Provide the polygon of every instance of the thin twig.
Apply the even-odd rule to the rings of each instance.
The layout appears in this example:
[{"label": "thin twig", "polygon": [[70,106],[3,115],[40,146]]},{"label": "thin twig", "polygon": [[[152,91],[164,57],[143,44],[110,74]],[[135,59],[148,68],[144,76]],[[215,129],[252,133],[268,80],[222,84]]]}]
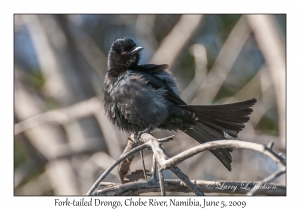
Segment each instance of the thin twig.
[{"label": "thin twig", "polygon": [[204,196],[204,195],[198,187],[183,173],[181,171],[177,166],[174,166],[169,169],[180,179],[187,185],[187,187],[197,195],[199,195]]},{"label": "thin twig", "polygon": [[175,135],[174,135],[160,139],[157,139],[157,141],[163,143],[161,142],[166,142],[170,141],[174,139]]},{"label": "thin twig", "polygon": [[147,179],[147,177],[145,165],[143,151],[142,149],[140,152],[142,163],[143,168],[144,178]]},{"label": "thin twig", "polygon": [[271,141],[267,146],[268,148],[272,150],[274,145],[274,142]]},{"label": "thin twig", "polygon": [[248,191],[247,195],[252,196],[256,194],[256,193],[260,188],[263,184],[268,183],[272,181],[280,176],[285,173],[286,173],[286,167],[283,167],[283,168],[275,172],[266,178],[257,183],[255,187],[249,192]]},{"label": "thin twig", "polygon": [[131,155],[135,153],[148,147],[148,145],[147,144],[144,144],[140,145],[131,150],[127,153],[121,155],[119,159],[115,161],[115,163],[102,174],[93,185],[87,193],[86,195],[91,195],[99,185],[99,184],[114,168],[125,159]]}]

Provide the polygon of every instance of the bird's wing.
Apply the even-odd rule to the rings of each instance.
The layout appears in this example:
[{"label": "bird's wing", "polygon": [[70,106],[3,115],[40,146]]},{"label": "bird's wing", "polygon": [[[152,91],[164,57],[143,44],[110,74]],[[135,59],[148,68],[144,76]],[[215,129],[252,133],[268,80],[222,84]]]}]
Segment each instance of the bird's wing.
[{"label": "bird's wing", "polygon": [[[174,90],[173,90],[165,79],[160,78],[158,73],[165,70],[163,69],[168,68],[166,64],[159,65],[151,64],[147,64],[143,65],[140,65],[136,67],[138,68],[133,69],[135,73],[140,74],[150,85],[156,89],[162,89],[166,90],[165,97],[170,101],[176,104],[177,105],[186,105],[186,104]],[[170,78],[172,77],[170,74]]]},{"label": "bird's wing", "polygon": [[[209,126],[197,121],[195,117],[197,117],[193,113],[186,109],[188,106],[172,89],[164,80],[158,77],[154,74],[142,73],[143,77],[154,87],[158,89],[163,88],[167,90],[165,95],[168,100],[180,106],[176,106],[174,115],[177,113],[178,126],[175,122],[171,123],[176,129],[180,129],[200,143],[203,143],[219,139],[225,139],[224,134],[220,129]],[[232,158],[230,152],[233,150],[230,148],[226,148],[224,149],[210,150],[222,163],[230,172],[231,170],[231,166]],[[176,116],[173,120],[176,121]]]}]

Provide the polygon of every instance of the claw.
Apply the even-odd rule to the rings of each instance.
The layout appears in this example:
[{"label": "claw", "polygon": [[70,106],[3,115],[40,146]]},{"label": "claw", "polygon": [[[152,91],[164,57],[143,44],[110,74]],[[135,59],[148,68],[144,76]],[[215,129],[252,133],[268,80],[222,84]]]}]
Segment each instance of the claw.
[{"label": "claw", "polygon": [[137,132],[134,134],[134,137],[136,141],[140,141],[140,139],[141,135],[145,133],[149,133],[152,127],[152,125],[149,125],[145,130]]}]

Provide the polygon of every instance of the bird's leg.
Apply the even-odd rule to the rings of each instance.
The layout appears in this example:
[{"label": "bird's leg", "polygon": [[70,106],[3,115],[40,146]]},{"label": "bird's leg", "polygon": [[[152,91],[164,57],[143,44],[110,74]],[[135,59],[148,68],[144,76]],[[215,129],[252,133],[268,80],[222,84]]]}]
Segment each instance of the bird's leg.
[{"label": "bird's leg", "polygon": [[[151,129],[152,125],[150,124],[145,130],[137,132],[134,135],[134,137],[137,142],[140,141],[140,138],[143,133],[149,133]],[[143,168],[144,174],[144,178],[147,179],[147,174],[146,172],[144,159],[143,150],[141,150],[140,153],[142,161]]]}]

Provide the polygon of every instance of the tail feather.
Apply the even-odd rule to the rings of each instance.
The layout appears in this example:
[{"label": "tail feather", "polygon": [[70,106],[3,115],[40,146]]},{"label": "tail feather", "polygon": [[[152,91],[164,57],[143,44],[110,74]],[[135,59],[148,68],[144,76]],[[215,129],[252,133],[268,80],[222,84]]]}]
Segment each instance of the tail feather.
[{"label": "tail feather", "polygon": [[[232,150],[228,149],[218,149],[214,150],[210,150],[210,152],[214,154],[222,163],[230,172],[231,170],[231,166],[232,158],[230,152]],[[190,136],[196,140],[200,143],[204,143],[206,142],[202,140],[207,138],[205,137],[207,136],[202,135],[200,131],[199,133],[196,129],[191,129],[193,130],[187,130],[186,133]]]},{"label": "tail feather", "polygon": [[[185,132],[196,140],[200,143],[203,143],[211,141],[225,139],[224,135],[223,135],[218,131],[207,126],[199,122],[196,122],[193,126],[191,130],[191,128],[185,131]],[[231,166],[232,158],[230,153],[232,150],[231,148],[229,149],[222,149],[210,150],[222,163],[230,172],[231,170]]]},{"label": "tail feather", "polygon": [[182,106],[188,106],[191,108],[195,107],[196,108],[201,108],[202,110],[215,111],[222,111],[235,110],[239,110],[248,108],[253,106],[257,101],[255,98],[252,99],[240,102],[228,104],[216,105],[179,105]]},{"label": "tail feather", "polygon": [[224,130],[226,129],[234,131],[240,131],[244,129],[245,125],[242,123],[238,123],[226,120],[219,118],[214,118],[199,116],[198,122],[199,121],[205,123],[210,122],[208,123],[214,124],[218,126],[221,126]]},{"label": "tail feather", "polygon": [[[245,127],[244,123],[248,122],[250,118],[249,116],[252,112],[252,106],[256,103],[256,99],[252,99],[246,101],[230,104],[206,106],[208,105],[180,105],[179,107],[183,108],[188,111],[182,112],[181,117],[185,122],[189,121],[189,123],[185,123],[185,126],[180,128],[182,130],[192,137],[200,143],[203,143],[211,141],[225,139],[225,133],[237,138],[238,133]],[[234,150],[231,148],[222,149],[210,150],[222,163],[230,172],[232,159],[230,152]]]},{"label": "tail feather", "polygon": [[[221,111],[204,111],[199,117],[215,118],[219,118],[221,119],[230,121],[235,122],[239,122],[243,123],[248,122],[250,118],[246,115],[248,115],[252,113],[252,109],[248,108],[246,109],[231,111],[231,114],[227,112]],[[195,109],[195,112],[199,112],[199,110]]]},{"label": "tail feather", "polygon": [[220,130],[218,131],[222,130],[221,131],[226,133],[235,138],[239,137],[238,136],[238,132],[241,130],[233,130],[227,129],[223,127],[217,125],[209,122],[205,122],[205,124],[211,127]]},{"label": "tail feather", "polygon": [[196,114],[197,121],[215,129],[222,130],[233,137],[237,137],[238,132],[244,129],[245,126],[244,123],[248,122],[250,118],[249,116],[253,111],[251,107],[258,101],[254,98],[249,100],[241,102],[229,104],[219,105],[210,105],[212,106],[204,105],[185,105],[179,106],[193,112]]}]

